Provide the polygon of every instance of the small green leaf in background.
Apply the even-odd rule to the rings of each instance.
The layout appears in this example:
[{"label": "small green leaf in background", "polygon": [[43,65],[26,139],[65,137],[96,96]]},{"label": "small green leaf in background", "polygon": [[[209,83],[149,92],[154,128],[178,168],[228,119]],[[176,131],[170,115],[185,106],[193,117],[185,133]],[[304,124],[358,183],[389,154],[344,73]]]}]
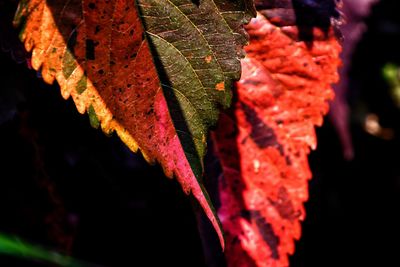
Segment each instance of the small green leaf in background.
[{"label": "small green leaf in background", "polygon": [[392,63],[388,63],[383,67],[382,72],[383,76],[385,80],[386,80],[390,87],[390,94],[397,107],[399,107],[400,108],[400,67]]},{"label": "small green leaf in background", "polygon": [[77,260],[65,255],[49,250],[43,248],[39,246],[33,245],[21,240],[17,237],[10,236],[0,233],[0,254],[11,256],[18,258],[22,258],[27,260],[31,260],[55,264],[59,266],[68,267],[101,267],[101,266]]}]

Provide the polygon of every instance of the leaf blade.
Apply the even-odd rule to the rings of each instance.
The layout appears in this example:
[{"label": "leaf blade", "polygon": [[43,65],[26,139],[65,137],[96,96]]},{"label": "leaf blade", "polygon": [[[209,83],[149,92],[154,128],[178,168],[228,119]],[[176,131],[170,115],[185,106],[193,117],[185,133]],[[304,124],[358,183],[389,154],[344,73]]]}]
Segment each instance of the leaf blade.
[{"label": "leaf blade", "polygon": [[[129,1],[121,0],[95,2],[78,0],[59,1],[53,0],[22,0],[14,24],[22,24],[25,29],[21,36],[27,50],[32,52],[32,67],[41,71],[44,80],[49,83],[57,80],[64,98],[72,97],[80,114],[88,112],[93,126],[99,126],[108,134],[115,131],[133,152],[139,150],[149,162],[160,162],[167,177],[175,176],[186,193],[192,193],[199,202],[216,229],[222,244],[223,236],[215,212],[202,185],[203,159],[206,148],[205,136],[209,127],[216,123],[219,106],[228,106],[230,101],[230,85],[233,79],[239,79],[241,48],[246,39],[241,25],[250,17],[251,2],[238,1],[234,3],[221,1],[218,7],[213,0],[203,0],[196,4],[189,0],[166,1],[152,0]],[[236,12],[234,18],[225,22],[224,9]],[[206,12],[208,16],[197,17]],[[222,50],[222,43],[228,48]]]},{"label": "leaf blade", "polygon": [[318,29],[314,29],[312,42],[301,40],[300,29],[294,25],[281,27],[277,26],[260,13],[246,28],[250,36],[250,45],[246,47],[247,57],[242,62],[242,78],[237,84],[237,99],[230,113],[223,114],[213,138],[223,170],[223,177],[219,182],[219,189],[221,206],[218,211],[226,236],[226,258],[229,266],[289,266],[288,256],[294,252],[294,240],[299,239],[301,234],[300,221],[304,220],[305,213],[303,204],[308,198],[308,181],[311,177],[307,159],[310,148],[315,150],[316,142],[314,126],[322,124],[322,117],[328,110],[328,101],[334,96],[330,85],[338,80],[337,69],[340,63],[339,54],[341,47],[331,27],[327,34]]}]

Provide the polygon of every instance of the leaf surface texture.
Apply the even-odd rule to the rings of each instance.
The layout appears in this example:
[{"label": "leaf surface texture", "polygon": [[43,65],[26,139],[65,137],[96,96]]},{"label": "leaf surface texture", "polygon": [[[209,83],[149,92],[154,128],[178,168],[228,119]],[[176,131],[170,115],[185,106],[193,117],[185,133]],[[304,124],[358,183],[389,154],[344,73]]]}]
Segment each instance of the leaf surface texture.
[{"label": "leaf surface texture", "polygon": [[44,80],[49,83],[57,80],[64,98],[72,97],[80,113],[88,113],[92,127],[101,127],[105,133],[116,132],[132,151],[140,150],[149,162],[159,162],[168,177],[175,176],[186,193],[192,193],[203,208],[223,241],[222,233],[215,213],[201,182],[203,171],[203,158],[206,148],[206,139],[208,128],[216,123],[219,108],[229,106],[231,98],[231,83],[239,78],[242,47],[247,41],[242,25],[255,13],[251,1],[202,0],[198,2],[187,0],[141,0],[137,1],[117,0],[102,1],[86,0],[21,0],[14,22],[21,27],[21,37],[27,50],[32,52],[32,67],[40,71]]},{"label": "leaf surface texture", "polygon": [[301,221],[305,218],[304,203],[308,198],[308,182],[311,177],[307,156],[316,146],[315,125],[321,125],[323,116],[329,110],[327,101],[333,98],[331,84],[338,81],[337,69],[340,63],[339,56],[341,46],[332,27],[325,29],[316,27],[312,29],[312,40],[303,40],[298,26],[275,19],[276,23],[272,23],[267,16],[271,11],[265,12],[245,26],[250,36],[250,45],[246,47],[247,56],[242,62],[242,78],[237,84],[237,98],[231,110],[222,116],[217,129],[213,134],[216,151],[222,165],[223,175],[219,182],[219,194],[221,206],[218,211],[226,236],[226,258],[229,266],[253,266],[280,267],[289,265],[288,256],[294,252],[294,240],[299,239],[301,235]]}]

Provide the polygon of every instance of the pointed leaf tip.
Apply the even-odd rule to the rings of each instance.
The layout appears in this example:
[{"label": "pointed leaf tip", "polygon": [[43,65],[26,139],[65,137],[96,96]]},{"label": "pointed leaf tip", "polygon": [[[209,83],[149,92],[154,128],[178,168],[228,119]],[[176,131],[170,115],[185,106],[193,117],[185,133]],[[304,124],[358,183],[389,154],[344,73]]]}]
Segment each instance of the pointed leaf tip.
[{"label": "pointed leaf tip", "polygon": [[45,82],[51,83],[57,80],[64,98],[72,97],[79,112],[89,114],[90,122],[94,127],[100,127],[108,134],[115,131],[133,152],[139,148],[148,162],[159,162],[168,177],[175,176],[186,192],[193,192],[216,229],[223,245],[223,235],[211,203],[201,189],[201,178],[203,171],[203,159],[206,149],[204,138],[207,134],[208,128],[216,123],[219,111],[217,107],[226,107],[230,105],[232,83],[240,77],[240,59],[243,54],[240,48],[248,42],[243,26],[254,14],[253,0],[226,1],[222,0],[203,0],[198,3],[190,0],[163,1],[159,0],[147,0],[129,1],[125,0],[95,1],[71,0],[67,1],[21,0],[14,23],[24,29],[20,34],[27,50],[32,52],[32,67],[40,71]]}]

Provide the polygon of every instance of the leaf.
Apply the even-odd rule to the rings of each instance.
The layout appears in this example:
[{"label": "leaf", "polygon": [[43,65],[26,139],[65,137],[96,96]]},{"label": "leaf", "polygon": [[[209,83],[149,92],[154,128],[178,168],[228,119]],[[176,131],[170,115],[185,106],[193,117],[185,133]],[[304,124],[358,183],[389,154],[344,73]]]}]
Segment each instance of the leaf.
[{"label": "leaf", "polygon": [[198,2],[189,0],[176,0],[172,1],[150,0],[127,1],[123,0],[101,1],[65,0],[22,0],[15,17],[15,24],[22,26],[21,37],[28,51],[32,51],[32,67],[41,71],[44,80],[49,83],[57,80],[64,98],[72,97],[80,113],[88,112],[92,126],[101,128],[108,134],[115,131],[132,151],[140,150],[148,162],[159,162],[168,177],[175,176],[186,193],[191,193],[196,197],[217,231],[222,243],[223,238],[217,218],[202,184],[203,165],[202,161],[206,147],[206,137],[208,128],[216,123],[219,106],[228,107],[231,99],[230,88],[233,80],[239,79],[242,47],[247,41],[242,25],[248,21],[254,12],[251,0],[230,1],[218,0],[202,0]]},{"label": "leaf", "polygon": [[389,86],[390,94],[391,98],[398,108],[400,107],[400,67],[395,64],[391,63],[387,63],[383,66],[382,71],[382,75],[386,82]]},{"label": "leaf", "polygon": [[73,258],[66,255],[61,254],[54,251],[50,251],[41,247],[27,243],[28,242],[22,241],[16,237],[11,237],[0,233],[0,254],[3,254],[26,259],[49,263],[59,266],[68,267],[101,267],[101,266],[81,261]]},{"label": "leaf", "polygon": [[277,267],[288,266],[288,255],[294,252],[294,240],[299,239],[301,234],[300,222],[306,217],[303,204],[308,198],[308,181],[311,177],[307,156],[311,150],[316,148],[316,139],[314,125],[322,125],[322,117],[328,110],[328,101],[334,97],[330,84],[338,81],[337,69],[340,64],[339,55],[341,48],[332,28],[327,31],[317,28],[313,28],[313,38],[311,42],[301,40],[298,26],[289,26],[279,27],[271,23],[265,16],[259,14],[246,28],[250,36],[250,45],[246,47],[247,56],[242,62],[242,78],[237,84],[237,97],[231,112],[223,115],[213,136],[217,155],[222,163],[223,175],[219,182],[219,194],[221,206],[218,211],[226,236],[226,258],[229,266],[273,266]]}]

